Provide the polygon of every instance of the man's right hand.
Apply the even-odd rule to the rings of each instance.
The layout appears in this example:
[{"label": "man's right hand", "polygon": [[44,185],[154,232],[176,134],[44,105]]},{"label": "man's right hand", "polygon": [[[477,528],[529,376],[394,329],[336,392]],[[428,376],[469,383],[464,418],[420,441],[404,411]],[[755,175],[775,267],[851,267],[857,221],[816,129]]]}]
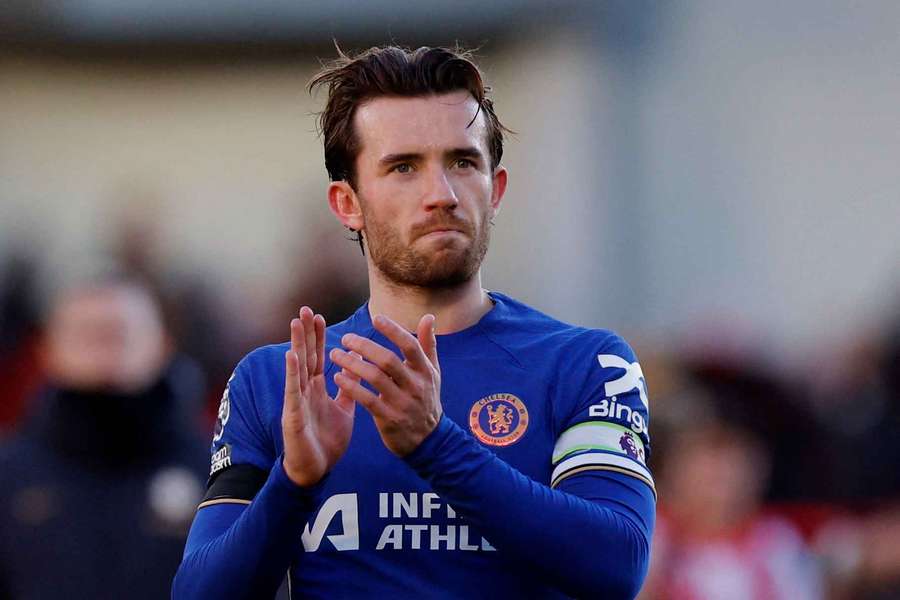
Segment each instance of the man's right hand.
[{"label": "man's right hand", "polygon": [[282,428],[284,444],[284,468],[289,478],[299,486],[312,486],[323,478],[345,452],[352,432],[355,409],[355,402],[340,391],[333,400],[326,392],[324,373],[325,318],[304,306],[290,324],[291,346],[285,355],[286,367]]}]

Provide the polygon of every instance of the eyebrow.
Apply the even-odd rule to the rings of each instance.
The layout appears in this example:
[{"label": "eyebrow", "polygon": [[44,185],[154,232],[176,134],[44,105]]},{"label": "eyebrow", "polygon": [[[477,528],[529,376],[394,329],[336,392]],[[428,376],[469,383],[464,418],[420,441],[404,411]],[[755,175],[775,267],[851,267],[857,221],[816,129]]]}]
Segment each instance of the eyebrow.
[{"label": "eyebrow", "polygon": [[[421,153],[412,152],[408,153],[396,153],[388,154],[380,158],[378,162],[383,165],[388,165],[401,162],[413,162],[422,160],[425,156]],[[453,159],[460,158],[475,158],[483,160],[483,153],[476,147],[471,146],[467,147],[455,148],[444,152],[444,157]]]},{"label": "eyebrow", "polygon": [[484,159],[483,153],[476,147],[470,147],[456,148],[444,153],[449,158],[476,158],[480,160]]},{"label": "eyebrow", "polygon": [[423,158],[423,154],[419,153],[394,153],[383,156],[378,162],[383,165],[387,165],[399,162],[414,162]]}]

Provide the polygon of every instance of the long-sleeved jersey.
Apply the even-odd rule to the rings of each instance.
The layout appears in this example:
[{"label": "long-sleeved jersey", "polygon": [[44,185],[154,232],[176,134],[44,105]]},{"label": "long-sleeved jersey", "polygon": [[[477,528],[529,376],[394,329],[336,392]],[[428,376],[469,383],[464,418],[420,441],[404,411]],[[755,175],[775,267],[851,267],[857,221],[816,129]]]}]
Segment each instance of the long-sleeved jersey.
[{"label": "long-sleeved jersey", "polygon": [[[411,455],[399,459],[384,447],[371,416],[358,405],[349,449],[322,481],[309,489],[293,485],[283,470],[281,421],[286,343],[256,349],[239,363],[222,399],[212,445],[211,473],[207,495],[196,516],[173,588],[174,598],[259,598],[272,595],[286,574],[294,598],[376,598],[582,597],[627,598],[635,596],[646,573],[655,512],[654,482],[645,462],[649,453],[647,389],[640,366],[628,345],[614,333],[566,325],[499,293],[490,292],[495,306],[477,324],[460,332],[436,337],[442,377],[441,398],[444,414],[435,429]],[[350,331],[400,352],[374,328],[366,304],[349,319],[326,330],[326,355]],[[337,393],[332,377],[339,368],[328,360],[324,369],[330,395]]]}]

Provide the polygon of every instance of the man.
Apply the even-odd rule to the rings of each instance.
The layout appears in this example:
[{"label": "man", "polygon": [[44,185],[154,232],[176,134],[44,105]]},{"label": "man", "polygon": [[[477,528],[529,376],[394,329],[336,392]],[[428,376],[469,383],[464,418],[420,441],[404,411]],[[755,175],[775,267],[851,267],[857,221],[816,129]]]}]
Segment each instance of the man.
[{"label": "man", "polygon": [[508,180],[502,165],[502,130],[477,68],[465,55],[436,47],[409,51],[387,46],[342,59],[315,78],[311,86],[328,86],[329,98],[321,120],[330,183],[328,204],[340,223],[359,233],[368,265],[370,300],[347,320],[330,328],[306,306],[290,324],[291,342],[255,350],[239,364],[225,392],[214,437],[212,472],[206,500],[200,505],[173,588],[175,598],[261,598],[272,595],[287,571],[291,591],[299,597],[456,598],[491,597],[634,597],[646,572],[654,513],[653,483],[645,464],[648,447],[646,393],[639,365],[629,347],[611,332],[581,329],[560,323],[501,294],[482,290],[479,269]]},{"label": "man", "polygon": [[104,277],[72,285],[53,302],[40,351],[48,379],[31,418],[25,421],[19,433],[0,447],[0,598],[159,598],[169,591],[196,503],[203,497],[203,440],[194,423],[199,415],[204,387],[192,368],[172,356],[157,304],[142,285],[125,279]]}]

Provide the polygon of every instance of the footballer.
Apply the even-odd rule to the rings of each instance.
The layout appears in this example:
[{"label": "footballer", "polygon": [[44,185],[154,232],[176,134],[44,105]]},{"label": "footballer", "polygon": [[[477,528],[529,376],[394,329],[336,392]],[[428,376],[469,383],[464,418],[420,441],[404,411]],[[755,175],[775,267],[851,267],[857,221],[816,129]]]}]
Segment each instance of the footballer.
[{"label": "footballer", "polygon": [[480,269],[509,179],[501,162],[504,132],[478,68],[464,51],[425,47],[412,51],[388,45],[341,58],[321,71],[309,87],[327,89],[328,99],[320,119],[329,184],[326,199],[337,221],[357,233],[369,272],[370,298],[349,319],[331,325],[307,306],[289,323],[290,341],[253,350],[237,366],[222,399],[211,448],[212,461],[207,493],[197,512],[173,586],[173,599],[271,598],[286,577],[293,598],[634,598],[645,576],[655,515],[654,481],[648,467],[648,395],[640,365],[628,344],[613,332],[567,325],[481,283]]}]

